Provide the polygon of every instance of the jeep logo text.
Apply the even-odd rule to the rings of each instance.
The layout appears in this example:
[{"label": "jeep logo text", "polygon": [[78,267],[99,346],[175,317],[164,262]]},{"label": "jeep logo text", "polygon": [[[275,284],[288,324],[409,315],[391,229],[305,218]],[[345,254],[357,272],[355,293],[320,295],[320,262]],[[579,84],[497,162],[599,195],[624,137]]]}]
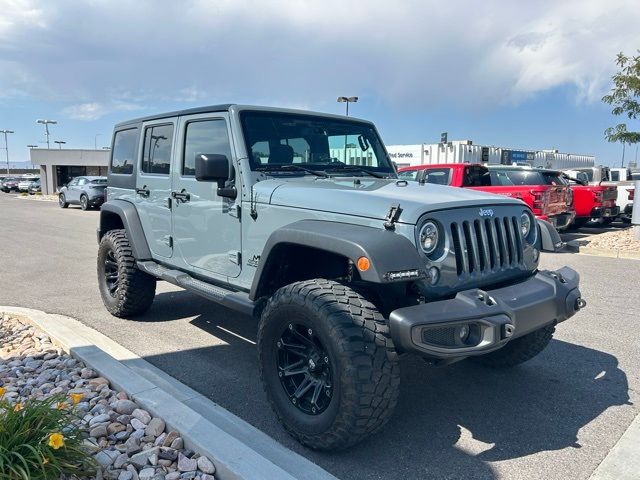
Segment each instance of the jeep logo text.
[{"label": "jeep logo text", "polygon": [[490,209],[480,208],[479,213],[480,216],[483,217],[488,216],[492,217],[494,214],[494,213],[493,209]]}]

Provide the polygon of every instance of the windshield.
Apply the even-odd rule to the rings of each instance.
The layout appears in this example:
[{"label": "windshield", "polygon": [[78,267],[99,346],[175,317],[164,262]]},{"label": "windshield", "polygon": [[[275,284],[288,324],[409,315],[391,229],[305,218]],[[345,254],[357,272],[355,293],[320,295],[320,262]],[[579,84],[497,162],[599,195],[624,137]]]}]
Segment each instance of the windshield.
[{"label": "windshield", "polygon": [[107,179],[105,178],[103,179],[95,179],[90,182],[92,184],[103,185],[107,185]]},{"label": "windshield", "polygon": [[453,170],[450,168],[430,168],[425,171],[424,182],[429,183],[443,185],[449,185],[450,183],[451,171]]},{"label": "windshield", "polygon": [[367,123],[300,114],[291,114],[257,111],[246,111],[241,113],[241,119],[248,150],[251,169],[255,171],[284,171],[297,174],[310,174],[302,169],[291,168],[291,165],[334,174],[343,170],[348,171],[350,175],[368,171],[384,175],[395,175],[395,171],[388,159],[382,144],[374,128]]}]

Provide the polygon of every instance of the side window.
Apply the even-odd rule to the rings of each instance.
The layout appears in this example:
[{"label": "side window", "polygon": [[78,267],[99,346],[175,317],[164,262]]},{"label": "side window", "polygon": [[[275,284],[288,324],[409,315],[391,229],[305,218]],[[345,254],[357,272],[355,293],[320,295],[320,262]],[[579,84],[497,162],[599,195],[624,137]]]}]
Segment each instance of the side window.
[{"label": "side window", "polygon": [[78,181],[78,185],[81,186],[86,184],[87,182],[88,181],[84,178],[80,178]]},{"label": "side window", "polygon": [[620,181],[620,172],[618,171],[612,171],[611,174],[611,180],[614,181]]},{"label": "side window", "polygon": [[68,184],[68,186],[76,186],[78,183],[78,178],[73,178]]},{"label": "side window", "polygon": [[115,133],[114,144],[112,152],[111,173],[118,174],[132,174],[136,152],[138,136],[138,130],[134,128],[134,129],[123,130]]},{"label": "side window", "polygon": [[406,171],[398,172],[398,177],[399,179],[416,181],[419,173],[421,171],[417,170],[408,170]]},{"label": "side window", "polygon": [[168,175],[170,171],[172,144],[174,127],[172,125],[159,125],[145,128],[144,145],[141,172],[147,173]]},{"label": "side window", "polygon": [[183,176],[195,176],[195,158],[197,154],[219,154],[224,155],[231,160],[231,152],[227,128],[225,120],[220,119],[215,120],[193,121],[187,124],[186,129],[182,173]]}]

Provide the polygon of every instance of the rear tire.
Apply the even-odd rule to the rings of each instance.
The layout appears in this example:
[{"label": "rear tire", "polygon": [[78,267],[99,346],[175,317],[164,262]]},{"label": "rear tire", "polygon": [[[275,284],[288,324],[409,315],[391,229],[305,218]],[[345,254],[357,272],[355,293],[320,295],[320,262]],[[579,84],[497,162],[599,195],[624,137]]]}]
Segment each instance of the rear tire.
[{"label": "rear tire", "polygon": [[90,207],[88,202],[88,198],[87,196],[83,194],[80,198],[80,206],[83,211],[85,211],[89,209]]},{"label": "rear tire", "polygon": [[471,360],[489,367],[498,368],[510,368],[525,362],[531,359],[543,351],[547,346],[552,338],[556,326],[552,324],[534,331],[528,334],[510,341],[502,348],[493,352],[483,355],[470,357]]},{"label": "rear tire", "polygon": [[59,206],[64,209],[65,207],[66,209],[69,205],[66,201],[65,195],[62,193],[61,193],[60,192],[58,202],[59,200]]},{"label": "rear tire", "polygon": [[[281,288],[270,298],[261,316],[258,334],[261,376],[268,399],[278,418],[288,432],[302,444],[315,449],[328,450],[348,447],[362,440],[382,427],[390,418],[397,402],[400,381],[398,359],[385,319],[372,303],[345,285],[331,280],[315,279],[295,283]],[[307,390],[297,398],[295,393],[304,390],[307,385]]]},{"label": "rear tire", "polygon": [[98,249],[97,272],[100,291],[104,305],[111,314],[118,317],[126,318],[141,314],[148,310],[152,303],[155,295],[156,279],[136,267],[136,262],[125,230],[119,229],[107,232],[102,238]]}]

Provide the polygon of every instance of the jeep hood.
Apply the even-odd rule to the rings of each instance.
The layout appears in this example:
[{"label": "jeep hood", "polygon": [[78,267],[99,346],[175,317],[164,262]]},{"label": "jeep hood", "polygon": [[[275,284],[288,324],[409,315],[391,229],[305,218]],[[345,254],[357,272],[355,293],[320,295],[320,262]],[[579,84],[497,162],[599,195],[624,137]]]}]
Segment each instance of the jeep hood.
[{"label": "jeep hood", "polygon": [[526,205],[519,200],[502,196],[467,189],[392,179],[378,179],[365,177],[331,178],[330,179],[305,177],[293,179],[270,179],[256,183],[254,187],[254,197],[257,202],[289,207],[357,216],[383,220],[393,204],[400,204],[402,212],[398,222],[410,224],[415,224],[421,215],[429,211],[474,206],[515,204]]}]

